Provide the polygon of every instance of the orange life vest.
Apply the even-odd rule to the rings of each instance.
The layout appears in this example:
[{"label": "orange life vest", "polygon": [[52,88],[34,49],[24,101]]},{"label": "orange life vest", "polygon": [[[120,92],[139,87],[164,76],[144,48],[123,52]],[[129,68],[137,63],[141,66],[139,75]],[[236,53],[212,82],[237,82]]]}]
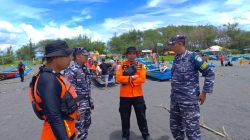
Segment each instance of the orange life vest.
[{"label": "orange life vest", "polygon": [[137,64],[137,70],[135,73],[135,75],[138,75],[139,77],[135,79],[132,79],[132,76],[124,76],[123,72],[131,65],[129,62],[130,61],[124,61],[116,72],[116,80],[121,83],[120,90],[120,97],[136,97],[143,96],[142,84],[145,82],[146,78],[146,69],[144,65],[138,62],[136,62]]},{"label": "orange life vest", "polygon": [[[69,138],[75,135],[76,132],[75,123],[77,116],[77,109],[79,105],[79,104],[76,100],[77,99],[77,95],[73,86],[61,75],[56,75],[56,77],[60,84],[62,88],[60,96],[61,100],[62,107],[61,112],[66,115],[70,119],[65,119],[64,122],[65,127]],[[39,79],[40,73],[34,75],[30,84],[29,93],[30,100],[32,104],[33,109],[38,118],[42,120],[45,120],[42,131],[41,138],[43,140],[56,140],[50,125],[44,113],[41,105],[42,101],[38,94],[37,93],[37,84]],[[73,99],[75,102],[75,104],[68,105],[67,102],[72,102]]]}]

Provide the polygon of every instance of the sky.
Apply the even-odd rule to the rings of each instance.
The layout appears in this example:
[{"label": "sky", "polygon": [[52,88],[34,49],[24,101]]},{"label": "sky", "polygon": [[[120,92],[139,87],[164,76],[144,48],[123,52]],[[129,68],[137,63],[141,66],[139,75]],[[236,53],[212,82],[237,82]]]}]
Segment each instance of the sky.
[{"label": "sky", "polygon": [[106,42],[115,34],[121,34],[130,30],[135,29],[143,31],[149,29],[154,29],[171,25],[210,25],[221,26],[228,23],[239,23],[241,29],[246,30],[250,30],[250,4],[248,0],[32,0],[0,0],[0,50],[4,50],[11,45],[15,50],[19,48],[30,40],[35,43],[45,39],[57,39],[72,38],[78,36],[79,34],[86,35],[91,38],[92,41],[102,41]]}]

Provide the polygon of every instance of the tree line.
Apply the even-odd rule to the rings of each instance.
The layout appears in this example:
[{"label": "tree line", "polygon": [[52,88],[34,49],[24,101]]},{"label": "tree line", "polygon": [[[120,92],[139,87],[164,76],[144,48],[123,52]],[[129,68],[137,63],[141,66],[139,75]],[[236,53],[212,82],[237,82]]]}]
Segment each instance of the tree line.
[{"label": "tree line", "polygon": [[118,36],[114,35],[108,43],[108,46],[112,52],[117,53],[123,53],[125,49],[129,46],[136,46],[140,50],[145,49],[158,50],[159,52],[163,52],[169,50],[168,43],[169,39],[177,34],[186,36],[186,47],[192,50],[201,50],[206,49],[213,45],[218,45],[224,48],[229,49],[236,53],[243,53],[244,48],[250,48],[250,32],[248,31],[240,30],[238,22],[233,24],[227,24],[217,27],[212,25],[190,26],[185,25],[179,26],[169,26],[156,29],[146,30],[147,31],[132,30],[126,33],[122,34]]}]

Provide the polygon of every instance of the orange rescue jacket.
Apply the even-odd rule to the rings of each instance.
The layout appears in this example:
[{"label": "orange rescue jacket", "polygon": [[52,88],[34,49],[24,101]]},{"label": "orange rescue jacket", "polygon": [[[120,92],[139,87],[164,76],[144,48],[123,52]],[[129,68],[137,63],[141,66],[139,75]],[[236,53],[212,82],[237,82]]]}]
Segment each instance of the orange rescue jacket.
[{"label": "orange rescue jacket", "polygon": [[[37,91],[37,85],[40,74],[36,74],[37,78],[35,82],[34,87],[29,89],[29,96],[32,103],[35,102],[35,108],[40,115],[42,115],[38,118],[45,120],[43,125],[41,137],[41,140],[56,140],[56,139],[49,123],[46,119],[46,118],[45,114],[42,113],[42,109],[41,106],[38,105],[42,103],[42,102],[41,98],[38,96]],[[66,94],[70,94],[75,100],[77,97],[77,95],[73,86],[71,86],[70,82],[67,81],[64,77],[60,75],[60,76],[56,77],[59,82],[62,88],[60,96],[61,99],[63,99]],[[77,117],[77,111],[72,112],[74,113],[69,114],[70,120],[64,120],[64,124],[69,138],[75,135],[76,135],[76,130],[75,125]],[[79,106],[79,103],[76,104]]]},{"label": "orange rescue jacket", "polygon": [[136,62],[137,64],[137,70],[135,74],[136,75],[140,76],[135,79],[132,79],[132,76],[125,76],[123,75],[123,71],[125,70],[131,65],[129,61],[124,61],[116,72],[116,80],[121,83],[120,90],[120,97],[136,97],[143,96],[142,84],[145,82],[146,78],[146,69],[144,65],[142,63]]}]

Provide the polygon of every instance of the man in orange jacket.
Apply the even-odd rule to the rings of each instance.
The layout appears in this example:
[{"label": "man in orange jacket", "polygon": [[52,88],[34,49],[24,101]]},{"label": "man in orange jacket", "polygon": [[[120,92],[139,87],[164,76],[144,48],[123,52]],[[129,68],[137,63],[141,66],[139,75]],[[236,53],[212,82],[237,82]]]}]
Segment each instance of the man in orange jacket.
[{"label": "man in orange jacket", "polygon": [[136,61],[135,59],[138,52],[135,47],[128,47],[126,53],[127,60],[123,62],[122,61],[121,67],[117,70],[116,75],[116,80],[121,83],[120,90],[120,104],[119,111],[121,116],[122,126],[122,134],[123,132],[122,138],[123,140],[127,140],[129,139],[130,119],[131,111],[131,107],[133,106],[136,114],[138,125],[144,139],[145,140],[151,140],[148,130],[147,122],[146,117],[146,107],[145,102],[143,97],[142,84],[145,82],[146,78],[146,69],[144,65]]}]

